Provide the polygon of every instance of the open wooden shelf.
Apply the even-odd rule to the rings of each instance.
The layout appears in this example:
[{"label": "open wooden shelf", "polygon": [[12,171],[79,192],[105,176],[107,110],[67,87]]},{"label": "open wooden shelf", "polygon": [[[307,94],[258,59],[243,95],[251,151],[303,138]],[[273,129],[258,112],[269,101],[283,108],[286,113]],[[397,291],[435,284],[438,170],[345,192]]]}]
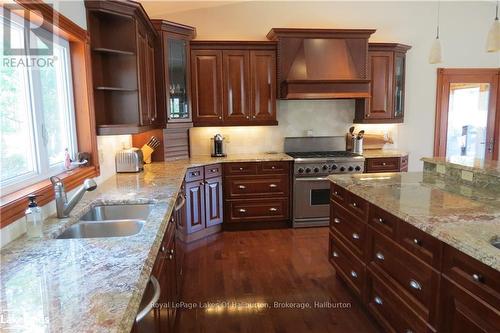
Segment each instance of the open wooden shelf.
[{"label": "open wooden shelf", "polygon": [[96,52],[107,53],[115,54],[120,55],[135,55],[135,52],[131,51],[117,49],[105,48],[101,47],[98,47],[91,49]]}]

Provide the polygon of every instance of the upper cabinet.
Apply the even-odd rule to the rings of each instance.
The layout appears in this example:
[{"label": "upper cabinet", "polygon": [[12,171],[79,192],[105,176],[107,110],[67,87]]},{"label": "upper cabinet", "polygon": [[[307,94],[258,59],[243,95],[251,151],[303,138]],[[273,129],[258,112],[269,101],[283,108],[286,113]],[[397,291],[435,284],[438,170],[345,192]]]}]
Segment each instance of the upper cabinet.
[{"label": "upper cabinet", "polygon": [[191,110],[190,75],[190,49],[189,42],[196,35],[196,31],[194,27],[184,25],[164,20],[155,19],[151,20],[159,36],[156,53],[156,85],[158,93],[157,106],[162,123],[192,122]]},{"label": "upper cabinet", "polygon": [[157,35],[142,6],[138,3],[130,1],[85,1],[92,52],[92,65],[94,92],[94,100],[97,131],[98,135],[133,134],[143,132],[154,128],[160,125],[156,108],[156,93],[154,69],[155,47]]},{"label": "upper cabinet", "polygon": [[404,102],[405,80],[405,62],[406,52],[411,48],[410,46],[396,43],[369,43],[369,70],[371,82],[370,87],[370,92],[371,98],[361,105],[357,105],[354,122],[357,123],[401,123],[404,119]]},{"label": "upper cabinet", "polygon": [[193,120],[195,126],[226,126],[249,125],[277,125],[276,114],[276,44],[272,42],[220,42],[192,41],[191,46],[191,73]]}]

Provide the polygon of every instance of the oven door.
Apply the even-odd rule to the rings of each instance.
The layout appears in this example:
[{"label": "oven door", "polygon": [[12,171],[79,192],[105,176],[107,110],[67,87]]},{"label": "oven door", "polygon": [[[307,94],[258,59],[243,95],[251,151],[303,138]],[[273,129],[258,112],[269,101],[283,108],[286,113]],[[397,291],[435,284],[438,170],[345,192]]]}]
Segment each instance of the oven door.
[{"label": "oven door", "polygon": [[330,183],[330,181],[325,177],[306,177],[302,178],[295,178],[294,183],[294,223],[302,221],[319,222],[314,225],[327,225],[329,218]]}]

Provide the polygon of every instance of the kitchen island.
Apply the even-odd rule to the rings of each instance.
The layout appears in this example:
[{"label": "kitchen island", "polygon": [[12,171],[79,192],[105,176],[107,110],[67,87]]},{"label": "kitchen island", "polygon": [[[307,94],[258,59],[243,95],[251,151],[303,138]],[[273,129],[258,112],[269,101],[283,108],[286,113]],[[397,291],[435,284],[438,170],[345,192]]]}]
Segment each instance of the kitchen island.
[{"label": "kitchen island", "polygon": [[458,332],[460,327],[469,332],[478,331],[492,332],[500,330],[500,250],[497,246],[500,235],[500,196],[498,191],[449,177],[429,169],[423,172],[344,175],[333,175],[329,177],[331,181],[330,251],[329,257],[339,276],[362,301],[377,320],[387,331],[420,332]]}]

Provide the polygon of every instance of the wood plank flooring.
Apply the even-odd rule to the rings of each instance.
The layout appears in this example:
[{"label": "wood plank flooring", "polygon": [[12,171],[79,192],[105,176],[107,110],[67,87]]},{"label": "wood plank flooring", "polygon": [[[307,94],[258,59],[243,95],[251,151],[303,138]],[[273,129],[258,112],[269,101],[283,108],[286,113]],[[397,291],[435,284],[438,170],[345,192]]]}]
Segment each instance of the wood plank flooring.
[{"label": "wood plank flooring", "polygon": [[[178,332],[322,332],[338,332],[349,333],[380,332],[380,330],[362,309],[361,305],[352,296],[341,281],[335,277],[335,270],[327,260],[328,242],[328,228],[314,228],[312,229],[285,229],[235,232],[225,232],[190,245],[191,249],[186,250],[184,268],[184,282],[182,290],[182,300],[187,304],[180,308],[176,330]],[[327,304],[335,308],[322,308],[314,303]],[[279,306],[275,308],[275,302],[280,302]]]}]

